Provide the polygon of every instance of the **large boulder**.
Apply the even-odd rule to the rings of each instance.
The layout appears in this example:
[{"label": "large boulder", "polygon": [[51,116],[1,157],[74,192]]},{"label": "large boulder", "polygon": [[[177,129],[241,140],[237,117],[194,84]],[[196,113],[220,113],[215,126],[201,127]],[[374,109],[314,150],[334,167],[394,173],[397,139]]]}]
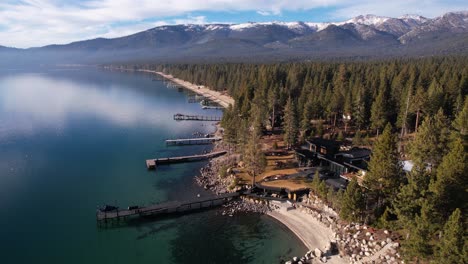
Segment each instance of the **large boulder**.
[{"label": "large boulder", "polygon": [[315,256],[319,258],[321,258],[323,254],[323,253],[320,249],[316,248],[315,247],[314,254]]}]

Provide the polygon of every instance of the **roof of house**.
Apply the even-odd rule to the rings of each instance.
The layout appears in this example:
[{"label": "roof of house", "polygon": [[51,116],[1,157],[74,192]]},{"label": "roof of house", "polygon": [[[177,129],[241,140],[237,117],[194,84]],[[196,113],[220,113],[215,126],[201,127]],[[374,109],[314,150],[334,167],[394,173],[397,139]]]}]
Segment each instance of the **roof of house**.
[{"label": "roof of house", "polygon": [[339,148],[341,143],[337,141],[333,140],[325,139],[317,137],[315,138],[314,138],[307,140],[306,141],[311,144],[322,147],[322,146],[328,149],[331,148]]},{"label": "roof of house", "polygon": [[344,157],[352,159],[365,158],[370,157],[371,151],[371,150],[365,148],[361,148],[355,147],[347,151],[340,152],[334,155],[341,155]]}]

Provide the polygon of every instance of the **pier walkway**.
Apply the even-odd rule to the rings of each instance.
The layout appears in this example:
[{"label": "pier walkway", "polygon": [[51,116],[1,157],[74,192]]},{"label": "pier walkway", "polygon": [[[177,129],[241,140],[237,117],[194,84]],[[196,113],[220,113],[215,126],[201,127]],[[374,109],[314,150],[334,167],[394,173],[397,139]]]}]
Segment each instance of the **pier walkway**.
[{"label": "pier walkway", "polygon": [[219,141],[223,139],[220,137],[207,137],[205,138],[198,138],[178,139],[170,139],[166,140],[166,145],[194,145],[211,144],[215,142],[215,141]]},{"label": "pier walkway", "polygon": [[148,169],[155,169],[157,165],[174,163],[189,162],[198,161],[212,158],[217,157],[223,155],[227,153],[227,151],[220,151],[216,152],[212,152],[205,154],[186,156],[173,157],[163,158],[152,159],[146,160],[146,165]]},{"label": "pier walkway", "polygon": [[228,193],[214,196],[197,198],[185,201],[174,201],[156,204],[144,207],[140,207],[132,210],[117,210],[108,212],[98,211],[96,213],[96,218],[99,223],[114,220],[126,219],[133,216],[142,217],[161,215],[186,212],[218,206],[223,204],[240,195],[240,194],[236,192],[234,193]]},{"label": "pier walkway", "polygon": [[173,116],[174,120],[180,121],[184,120],[199,121],[221,121],[221,118],[223,117],[217,116],[212,116],[194,115],[187,115],[178,113]]}]

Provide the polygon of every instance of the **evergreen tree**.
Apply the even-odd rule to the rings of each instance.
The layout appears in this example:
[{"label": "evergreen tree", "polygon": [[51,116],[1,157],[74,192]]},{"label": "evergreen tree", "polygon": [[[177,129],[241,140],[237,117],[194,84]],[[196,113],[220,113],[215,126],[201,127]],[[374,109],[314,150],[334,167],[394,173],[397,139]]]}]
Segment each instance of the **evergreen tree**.
[{"label": "evergreen tree", "polygon": [[458,207],[451,215],[445,225],[443,231],[441,240],[438,245],[438,249],[435,253],[436,257],[436,262],[439,263],[453,264],[462,263],[467,263],[468,259],[467,258],[466,252],[462,252],[467,249],[467,243],[466,230],[464,227],[463,219],[462,218],[461,211]]},{"label": "evergreen tree", "polygon": [[360,130],[357,130],[353,138],[352,142],[353,146],[360,146],[364,143],[363,142]]},{"label": "evergreen tree", "polygon": [[435,168],[439,165],[445,153],[447,153],[447,147],[449,140],[449,135],[450,133],[448,120],[440,109],[434,117],[430,116],[426,117],[417,132],[414,140],[409,144],[409,154],[414,163],[424,165],[424,167]]},{"label": "evergreen tree", "polygon": [[283,118],[284,124],[284,140],[288,149],[292,147],[297,141],[298,128],[297,123],[295,109],[294,104],[290,96],[287,101],[286,105],[284,109],[284,114]]},{"label": "evergreen tree", "polygon": [[462,137],[464,137],[468,136],[468,97],[467,95],[464,101],[463,107],[459,113],[457,115],[454,121],[454,126],[455,128]]},{"label": "evergreen tree", "polygon": [[373,103],[371,109],[371,127],[376,130],[378,135],[380,131],[385,125],[388,121],[388,118],[386,104],[386,100],[384,91],[380,91],[377,97]]},{"label": "evergreen tree", "polygon": [[428,191],[430,178],[429,174],[423,164],[418,163],[413,166],[412,171],[408,175],[408,183],[402,186],[396,198],[392,203],[394,211],[403,227],[410,228],[411,224],[412,225],[416,215],[420,214],[422,204],[426,197]]},{"label": "evergreen tree", "polygon": [[356,179],[354,177],[349,184],[344,192],[341,204],[340,217],[348,221],[362,221],[362,217],[365,209],[365,199],[364,194]]},{"label": "evergreen tree", "polygon": [[[431,234],[430,231],[431,227],[430,219],[426,212],[428,211],[424,208],[421,211],[421,215],[416,215],[414,223],[409,230],[409,235],[407,240],[402,244],[403,250],[405,257],[411,260],[416,260],[416,262],[426,259],[432,252],[432,247],[430,243]],[[425,207],[426,203],[422,206]]]},{"label": "evergreen tree", "polygon": [[396,144],[396,138],[392,133],[390,124],[387,124],[382,134],[373,145],[371,158],[368,164],[369,170],[364,179],[364,185],[369,189],[371,197],[375,200],[376,206],[377,217],[383,212],[380,210],[385,208],[387,203],[391,202],[395,197],[398,192],[401,181],[402,171]]},{"label": "evergreen tree", "polygon": [[430,189],[434,194],[434,204],[436,212],[439,217],[439,222],[441,222],[449,216],[448,214],[458,208],[466,210],[468,205],[466,201],[468,186],[468,177],[465,176],[468,169],[468,156],[463,145],[462,139],[456,137],[453,143],[452,141],[450,152],[444,156],[441,164],[437,169],[437,173],[436,180],[430,184]]},{"label": "evergreen tree", "polygon": [[244,153],[243,160],[245,164],[248,174],[253,177],[253,184],[255,184],[255,177],[264,171],[267,165],[266,158],[261,148],[260,139],[260,132],[251,129],[249,138],[247,144],[244,148]]}]

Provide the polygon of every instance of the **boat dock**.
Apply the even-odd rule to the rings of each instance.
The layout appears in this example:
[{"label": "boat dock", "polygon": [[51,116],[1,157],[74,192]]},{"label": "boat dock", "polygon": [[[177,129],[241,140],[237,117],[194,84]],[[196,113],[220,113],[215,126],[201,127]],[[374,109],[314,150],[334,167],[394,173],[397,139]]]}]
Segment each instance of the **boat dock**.
[{"label": "boat dock", "polygon": [[205,138],[198,138],[178,139],[170,139],[166,140],[166,145],[170,146],[179,145],[196,145],[211,144],[215,142],[215,141],[219,141],[223,139],[220,137],[207,137]]},{"label": "boat dock", "polygon": [[187,115],[178,113],[173,116],[174,120],[180,121],[184,120],[199,121],[221,121],[222,117],[218,116],[211,116],[193,115]]},{"label": "boat dock", "polygon": [[212,158],[223,155],[227,153],[227,151],[219,151],[217,152],[213,152],[205,154],[186,156],[173,157],[163,158],[152,159],[146,160],[146,165],[148,169],[155,169],[157,165],[164,164],[176,163],[187,162],[191,162],[203,160]]},{"label": "boat dock", "polygon": [[109,212],[97,210],[96,217],[98,224],[103,222],[106,223],[114,220],[118,221],[121,219],[125,220],[130,217],[145,217],[162,215],[187,212],[197,210],[209,208],[221,205],[239,196],[239,193],[235,192],[236,193],[228,193],[214,196],[197,198],[186,201],[174,201],[156,204],[144,207],[140,207],[129,210],[119,210],[109,211]]},{"label": "boat dock", "polygon": [[202,109],[225,109],[223,107],[219,106],[202,106]]}]

